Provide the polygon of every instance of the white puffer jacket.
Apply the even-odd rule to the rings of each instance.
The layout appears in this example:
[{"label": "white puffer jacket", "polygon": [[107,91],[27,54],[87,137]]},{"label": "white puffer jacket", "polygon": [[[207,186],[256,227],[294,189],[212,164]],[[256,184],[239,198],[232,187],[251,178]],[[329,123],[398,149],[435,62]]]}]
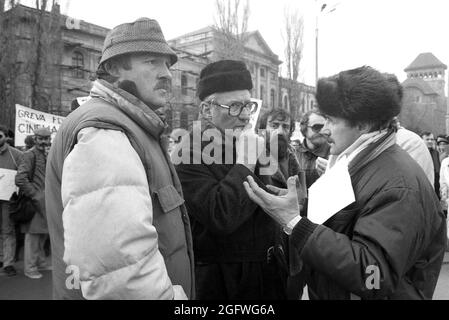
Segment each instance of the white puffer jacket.
[{"label": "white puffer jacket", "polygon": [[80,283],[83,296],[87,299],[186,299],[182,286],[173,285],[167,273],[163,258],[158,248],[158,235],[153,223],[152,204],[145,172],[141,160],[124,133],[118,131],[92,128],[85,128],[78,133],[78,142],[65,160],[62,177],[62,189],[64,237],[64,261],[67,265],[76,267],[79,271]]}]

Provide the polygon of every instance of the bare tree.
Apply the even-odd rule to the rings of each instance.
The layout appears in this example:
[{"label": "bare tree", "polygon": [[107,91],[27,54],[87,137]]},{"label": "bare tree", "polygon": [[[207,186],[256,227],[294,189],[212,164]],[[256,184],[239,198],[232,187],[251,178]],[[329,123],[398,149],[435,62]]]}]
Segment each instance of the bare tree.
[{"label": "bare tree", "polygon": [[15,103],[27,105],[40,110],[47,111],[51,105],[60,105],[60,77],[59,68],[62,55],[62,45],[60,27],[60,18],[59,6],[55,0],[36,0],[34,10],[20,6],[20,0],[7,0],[7,11],[2,10],[6,0],[0,0],[0,47],[0,121],[10,127],[14,127],[15,109]]},{"label": "bare tree", "polygon": [[[16,24],[17,18],[12,10],[17,6],[16,0],[0,0],[0,81],[0,123],[4,124],[11,128],[14,124],[14,107],[16,92],[16,77],[18,72],[17,57],[17,46],[15,41],[14,28]],[[5,12],[5,4],[9,8],[9,12]]]},{"label": "bare tree", "polygon": [[300,14],[298,9],[293,10],[288,7],[284,7],[284,28],[282,32],[282,36],[284,41],[285,47],[284,51],[286,63],[287,77],[292,80],[296,81],[298,79],[300,67],[300,63],[302,59],[303,49],[304,44],[303,41],[303,34],[304,22],[303,18]]},{"label": "bare tree", "polygon": [[215,29],[218,36],[218,40],[216,43],[216,51],[219,59],[237,59],[242,60],[244,53],[244,47],[247,37],[248,22],[250,14],[250,7],[249,0],[216,0],[216,8]]},{"label": "bare tree", "polygon": [[31,73],[31,103],[33,108],[40,109],[47,112],[51,104],[52,97],[56,92],[58,82],[58,58],[61,52],[60,25],[60,15],[59,6],[55,0],[52,0],[50,4],[48,0],[36,0],[35,6],[38,10],[36,27],[33,31],[33,39],[31,45],[31,53],[28,60]]}]

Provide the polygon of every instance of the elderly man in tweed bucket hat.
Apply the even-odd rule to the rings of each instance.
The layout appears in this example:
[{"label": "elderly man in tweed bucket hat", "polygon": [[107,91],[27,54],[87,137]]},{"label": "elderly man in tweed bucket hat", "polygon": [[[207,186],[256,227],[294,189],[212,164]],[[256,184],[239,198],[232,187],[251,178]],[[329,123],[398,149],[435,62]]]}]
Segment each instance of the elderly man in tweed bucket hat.
[{"label": "elderly man in tweed bucket hat", "polygon": [[97,73],[98,77],[91,91],[91,99],[72,112],[61,126],[54,140],[47,164],[46,196],[47,214],[52,244],[54,272],[54,299],[178,299],[193,298],[194,286],[192,241],[189,219],[186,212],[179,180],[160,139],[166,125],[155,110],[166,105],[171,87],[171,74],[169,69],[177,60],[177,56],[167,43],[157,21],[142,17],[135,22],[118,25],[107,35]]}]

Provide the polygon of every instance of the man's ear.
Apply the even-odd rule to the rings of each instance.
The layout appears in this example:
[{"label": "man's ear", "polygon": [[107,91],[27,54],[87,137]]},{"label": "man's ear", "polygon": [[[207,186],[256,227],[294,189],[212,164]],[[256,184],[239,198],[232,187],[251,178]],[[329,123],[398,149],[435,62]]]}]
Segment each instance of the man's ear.
[{"label": "man's ear", "polygon": [[358,130],[363,134],[369,133],[371,130],[371,125],[367,123],[361,123],[357,125]]},{"label": "man's ear", "polygon": [[210,119],[212,118],[212,112],[210,104],[205,102],[201,102],[200,107],[200,113],[202,114],[203,118]]},{"label": "man's ear", "polygon": [[104,67],[107,72],[114,77],[119,78],[120,78],[121,74],[120,70],[117,64],[115,63],[105,63]]}]

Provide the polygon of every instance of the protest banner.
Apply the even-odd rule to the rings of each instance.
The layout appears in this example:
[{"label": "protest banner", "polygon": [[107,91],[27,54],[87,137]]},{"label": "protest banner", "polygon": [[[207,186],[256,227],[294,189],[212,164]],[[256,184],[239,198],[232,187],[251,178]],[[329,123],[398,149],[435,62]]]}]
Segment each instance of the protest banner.
[{"label": "protest banner", "polygon": [[15,146],[18,147],[25,146],[24,139],[25,141],[26,136],[34,134],[34,130],[44,127],[50,130],[52,134],[52,140],[64,119],[64,117],[43,112],[22,106],[23,105],[16,104],[16,110],[15,133]]}]

